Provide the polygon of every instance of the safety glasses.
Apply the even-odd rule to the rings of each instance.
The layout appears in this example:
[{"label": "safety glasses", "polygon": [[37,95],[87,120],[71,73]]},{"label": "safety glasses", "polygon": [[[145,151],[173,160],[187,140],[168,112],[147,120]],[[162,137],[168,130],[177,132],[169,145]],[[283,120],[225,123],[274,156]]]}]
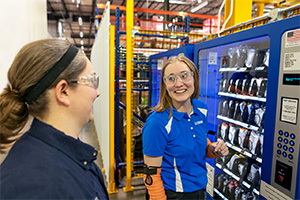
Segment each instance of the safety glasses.
[{"label": "safety glasses", "polygon": [[178,75],[171,74],[163,77],[164,82],[168,85],[174,85],[176,83],[177,79],[179,79],[183,82],[187,82],[190,81],[194,74],[192,71],[185,71],[183,72]]},{"label": "safety glasses", "polygon": [[99,85],[99,76],[96,74],[93,74],[89,75],[82,76],[77,80],[70,80],[71,83],[76,83],[80,84],[87,85],[95,89],[98,89]]}]

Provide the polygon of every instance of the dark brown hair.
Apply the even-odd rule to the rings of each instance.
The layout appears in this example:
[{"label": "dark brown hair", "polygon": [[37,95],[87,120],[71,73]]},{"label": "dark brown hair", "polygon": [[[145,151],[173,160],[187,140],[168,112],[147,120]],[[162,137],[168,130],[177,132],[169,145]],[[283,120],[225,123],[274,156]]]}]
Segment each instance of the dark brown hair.
[{"label": "dark brown hair", "polygon": [[[22,97],[29,88],[37,83],[53,66],[64,54],[70,46],[70,43],[64,40],[56,39],[44,39],[29,43],[23,47],[21,49],[16,56],[8,72],[8,82],[9,82],[0,95],[0,152],[2,153],[8,150],[9,147],[19,138],[22,133],[21,132],[28,120],[29,115],[36,117],[42,118],[47,114],[48,104],[47,90],[56,86],[59,81],[64,79],[67,80],[76,79],[86,66],[87,59],[83,53],[80,50],[69,65],[51,85],[48,89],[39,96],[36,100],[29,104],[25,103]],[[71,85],[71,87],[76,87],[76,85]]]},{"label": "dark brown hair", "polygon": [[198,70],[193,62],[185,56],[183,55],[177,55],[179,56],[174,56],[169,58],[162,68],[160,94],[159,102],[158,103],[153,109],[157,112],[162,112],[166,110],[168,108],[170,108],[170,117],[172,114],[172,110],[173,112],[172,105],[172,100],[168,93],[166,89],[166,86],[163,80],[163,78],[165,75],[165,70],[167,66],[177,61],[185,63],[188,67],[193,73],[194,81],[194,92],[191,97],[191,99],[193,99],[198,98],[199,94],[200,87],[199,80],[199,75]]}]

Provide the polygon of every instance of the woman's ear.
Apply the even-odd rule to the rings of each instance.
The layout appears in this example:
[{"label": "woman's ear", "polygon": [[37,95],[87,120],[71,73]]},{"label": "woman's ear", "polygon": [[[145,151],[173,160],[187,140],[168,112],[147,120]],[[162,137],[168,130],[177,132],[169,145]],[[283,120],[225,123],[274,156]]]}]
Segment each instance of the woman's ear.
[{"label": "woman's ear", "polygon": [[70,88],[66,80],[62,80],[56,85],[55,90],[55,95],[56,99],[58,102],[58,103],[63,105],[68,106],[70,105],[69,94]]}]

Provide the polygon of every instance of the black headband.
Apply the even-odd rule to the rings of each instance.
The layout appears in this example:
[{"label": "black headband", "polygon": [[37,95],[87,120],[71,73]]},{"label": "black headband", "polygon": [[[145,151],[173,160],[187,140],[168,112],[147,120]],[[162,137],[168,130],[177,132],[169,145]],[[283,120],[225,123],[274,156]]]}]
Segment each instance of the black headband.
[{"label": "black headband", "polygon": [[78,50],[75,46],[71,45],[70,46],[66,52],[54,66],[44,75],[42,79],[41,79],[34,85],[27,90],[23,97],[23,98],[27,103],[31,103],[34,101],[49,87],[68,66],[77,54]]}]

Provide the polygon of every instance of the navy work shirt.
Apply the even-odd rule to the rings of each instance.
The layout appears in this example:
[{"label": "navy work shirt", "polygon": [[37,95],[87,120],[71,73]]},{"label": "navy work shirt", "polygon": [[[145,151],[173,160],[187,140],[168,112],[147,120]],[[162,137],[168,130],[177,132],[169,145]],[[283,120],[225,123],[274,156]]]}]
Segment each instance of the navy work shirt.
[{"label": "navy work shirt", "polygon": [[102,174],[98,167],[94,162],[98,153],[93,147],[67,135],[51,126],[36,119],[34,119],[30,130],[26,133],[14,144],[6,158],[0,167],[0,199],[102,199],[109,199],[104,183]]}]

